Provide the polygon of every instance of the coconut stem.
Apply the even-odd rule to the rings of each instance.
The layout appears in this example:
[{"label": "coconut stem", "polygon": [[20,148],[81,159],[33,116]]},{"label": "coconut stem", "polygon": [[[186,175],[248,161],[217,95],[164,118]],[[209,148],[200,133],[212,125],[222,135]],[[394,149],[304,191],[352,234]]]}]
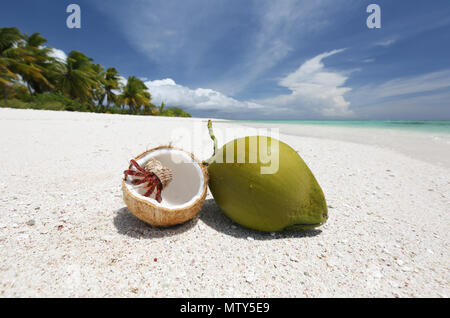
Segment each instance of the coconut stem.
[{"label": "coconut stem", "polygon": [[217,140],[213,133],[212,125],[212,121],[210,120],[208,120],[208,126],[209,134],[214,143],[214,148],[213,157],[216,154],[217,150]]}]

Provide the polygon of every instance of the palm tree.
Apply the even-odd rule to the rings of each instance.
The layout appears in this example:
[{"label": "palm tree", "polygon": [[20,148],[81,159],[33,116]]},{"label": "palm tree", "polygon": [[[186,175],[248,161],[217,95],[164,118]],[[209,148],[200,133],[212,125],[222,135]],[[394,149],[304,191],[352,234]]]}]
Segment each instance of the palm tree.
[{"label": "palm tree", "polygon": [[120,79],[118,71],[114,68],[111,67],[106,70],[104,87],[105,95],[107,100],[107,104],[106,107],[109,108],[112,101],[115,105],[117,97],[115,93],[114,94],[114,90],[118,90],[120,87],[120,83],[119,81]]},{"label": "palm tree", "polygon": [[24,55],[24,51],[18,48],[18,44],[23,40],[23,36],[17,28],[0,28],[0,87],[3,91],[5,102],[8,97],[8,92],[14,84],[20,81],[20,78],[17,73],[17,70],[23,69],[27,69],[26,65],[22,63],[22,56]]},{"label": "palm tree", "polygon": [[37,71],[40,76],[36,76],[36,74],[32,72],[20,72],[21,77],[26,83],[31,95],[37,93],[41,93],[45,91],[53,90],[54,86],[50,83],[48,79],[51,75],[50,73],[55,70],[53,65],[57,63],[56,59],[50,56],[53,49],[43,45],[48,41],[38,33],[34,33],[30,36],[24,34],[24,39],[20,44],[20,48],[26,52],[27,57],[23,62],[32,69]]},{"label": "palm tree", "polygon": [[99,84],[92,88],[92,94],[94,101],[92,102],[97,103],[97,108],[99,111],[103,111],[103,103],[105,96],[105,88],[104,90],[105,82],[105,76],[104,67],[99,64],[92,64],[92,71],[94,72],[96,80]]},{"label": "palm tree", "polygon": [[138,112],[142,106],[146,107],[151,107],[152,105],[150,102],[151,96],[148,89],[145,85],[141,80],[134,76],[129,76],[127,83],[123,89],[122,93],[119,97],[120,103],[124,105],[128,105],[130,113],[134,113],[134,114]]},{"label": "palm tree", "polygon": [[59,80],[60,84],[60,88],[63,94],[70,98],[78,100],[79,102],[92,103],[93,95],[94,90],[100,86],[100,82],[96,73],[93,69],[92,60],[81,52],[77,51],[71,51],[68,56],[67,59],[64,72],[60,76]]},{"label": "palm tree", "polygon": [[165,103],[163,101],[160,106],[158,108],[158,113],[161,114],[163,113],[165,107]]},{"label": "palm tree", "polygon": [[8,90],[11,88],[15,81],[19,79],[17,75],[13,72],[11,70],[11,65],[15,62],[10,60],[10,58],[0,55],[0,88],[2,89],[4,96],[5,102],[7,101],[8,95]]}]

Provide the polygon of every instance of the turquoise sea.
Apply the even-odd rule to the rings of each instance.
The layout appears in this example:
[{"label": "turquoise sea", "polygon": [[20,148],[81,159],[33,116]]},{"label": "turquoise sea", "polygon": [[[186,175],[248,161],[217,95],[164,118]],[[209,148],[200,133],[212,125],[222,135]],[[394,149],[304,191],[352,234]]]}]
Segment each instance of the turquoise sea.
[{"label": "turquoise sea", "polygon": [[394,121],[386,120],[382,121],[376,120],[307,120],[248,120],[244,122],[253,123],[282,124],[301,125],[320,125],[337,126],[361,128],[376,128],[399,129],[418,131],[434,133],[441,133],[450,134],[450,121]]}]

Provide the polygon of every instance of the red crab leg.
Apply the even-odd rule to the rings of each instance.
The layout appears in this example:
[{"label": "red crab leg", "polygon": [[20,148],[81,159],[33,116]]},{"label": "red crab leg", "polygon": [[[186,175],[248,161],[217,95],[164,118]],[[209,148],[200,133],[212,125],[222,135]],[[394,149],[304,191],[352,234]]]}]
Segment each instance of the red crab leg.
[{"label": "red crab leg", "polygon": [[151,184],[156,184],[160,183],[160,181],[158,177],[154,174],[150,172],[147,172],[151,175],[146,175],[148,176],[144,178],[144,179]]},{"label": "red crab leg", "polygon": [[157,175],[153,174],[152,178],[155,184],[160,184],[161,182]]},{"label": "red crab leg", "polygon": [[[130,160],[130,165],[129,169],[124,171],[125,175],[125,180],[127,180],[127,176],[130,175],[136,176],[143,177],[147,176],[148,172],[148,171],[145,170],[133,159]],[[139,170],[137,171],[131,169],[132,166],[136,167]],[[139,171],[141,172],[138,172]]]},{"label": "red crab leg", "polygon": [[142,179],[136,179],[132,181],[132,184],[135,185],[139,185],[145,183],[153,184],[154,183],[152,179],[150,178],[144,178]]},{"label": "red crab leg", "polygon": [[143,195],[147,197],[148,197],[152,194],[154,190],[156,185],[154,184],[152,185],[151,185],[147,192]]},{"label": "red crab leg", "polygon": [[145,173],[136,171],[134,170],[126,170],[123,172],[127,175],[130,175],[140,177],[145,177],[146,175]]},{"label": "red crab leg", "polygon": [[157,202],[161,203],[162,199],[161,194],[162,188],[162,184],[160,183],[159,185],[158,183],[157,190],[155,198],[157,201]]},{"label": "red crab leg", "polygon": [[133,166],[135,166],[138,170],[142,172],[146,172],[146,170],[145,170],[133,159],[131,159],[130,162],[131,163],[130,167]]}]

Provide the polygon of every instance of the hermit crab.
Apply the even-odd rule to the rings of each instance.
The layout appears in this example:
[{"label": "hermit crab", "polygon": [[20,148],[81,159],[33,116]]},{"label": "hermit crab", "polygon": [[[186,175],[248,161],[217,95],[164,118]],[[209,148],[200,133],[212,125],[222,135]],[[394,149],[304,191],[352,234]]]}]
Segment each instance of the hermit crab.
[{"label": "hermit crab", "polygon": [[[144,185],[143,187],[147,190],[142,196],[149,197],[153,193],[156,187],[156,193],[155,198],[157,202],[161,203],[162,199],[161,194],[162,189],[172,180],[172,172],[169,168],[163,167],[161,163],[155,158],[151,158],[145,165],[143,169],[134,159],[130,159],[130,165],[129,169],[124,171],[125,181],[129,175],[137,177],[131,181],[132,185]],[[134,166],[137,170],[130,169]]]}]

